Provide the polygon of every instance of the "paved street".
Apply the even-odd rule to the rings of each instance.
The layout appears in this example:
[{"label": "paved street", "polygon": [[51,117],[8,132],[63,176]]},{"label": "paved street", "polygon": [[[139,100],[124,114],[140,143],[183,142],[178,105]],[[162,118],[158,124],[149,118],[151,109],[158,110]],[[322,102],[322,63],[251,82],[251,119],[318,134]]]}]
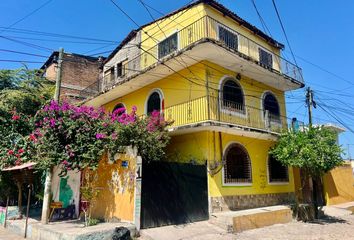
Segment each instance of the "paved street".
[{"label": "paved street", "polygon": [[255,240],[259,239],[266,240],[336,240],[354,240],[354,215],[342,214],[341,210],[335,209],[329,209],[333,216],[313,223],[305,223],[296,221],[286,224],[277,224],[272,226],[246,231],[236,234],[230,234],[223,230],[210,224],[208,221],[178,226],[169,226],[160,228],[148,229],[143,231],[143,236],[138,239],[145,240],[195,240],[199,239],[206,240],[234,240]]}]

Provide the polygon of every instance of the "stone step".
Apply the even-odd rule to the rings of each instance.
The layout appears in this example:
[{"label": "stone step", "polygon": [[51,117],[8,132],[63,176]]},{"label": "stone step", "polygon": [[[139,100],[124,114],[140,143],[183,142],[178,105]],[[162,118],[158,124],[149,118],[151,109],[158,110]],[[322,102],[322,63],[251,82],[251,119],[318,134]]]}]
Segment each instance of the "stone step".
[{"label": "stone step", "polygon": [[209,222],[230,232],[241,232],[247,230],[268,226],[276,224],[280,224],[287,223],[292,221],[292,212],[289,206],[272,206],[270,207],[265,207],[245,210],[235,211],[231,211],[215,213],[210,216]]}]

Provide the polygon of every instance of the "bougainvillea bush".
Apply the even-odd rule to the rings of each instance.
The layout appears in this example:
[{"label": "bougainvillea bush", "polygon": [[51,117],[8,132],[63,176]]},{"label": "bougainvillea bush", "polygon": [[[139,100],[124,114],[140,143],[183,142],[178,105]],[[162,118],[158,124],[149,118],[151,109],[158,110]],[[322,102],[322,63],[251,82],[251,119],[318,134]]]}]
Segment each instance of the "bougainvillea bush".
[{"label": "bougainvillea bush", "polygon": [[35,145],[37,167],[45,169],[58,165],[62,165],[64,174],[68,170],[79,170],[88,167],[96,167],[98,163],[97,158],[103,154],[107,140],[106,136],[112,133],[111,129],[107,123],[106,115],[103,109],[95,109],[92,107],[82,106],[78,107],[67,103],[58,104],[56,101],[51,101],[50,104],[44,106],[35,116],[35,123],[36,130],[30,135]]},{"label": "bougainvillea bush", "polygon": [[130,113],[126,113],[126,109],[118,109],[111,114],[105,112],[102,108],[98,109],[86,106],[76,106],[65,103],[59,104],[52,100],[49,105],[44,106],[35,116],[35,131],[30,134],[29,138],[35,146],[35,155],[38,168],[47,169],[58,165],[62,166],[62,174],[64,174],[69,170],[81,170],[85,168],[89,168],[93,169],[97,168],[99,161],[105,151],[114,152],[123,151],[126,146],[136,146],[139,153],[145,161],[161,160],[165,154],[165,148],[169,140],[166,128],[170,123],[164,120],[159,112],[155,112],[148,117],[139,117],[135,114],[137,110],[135,106]]}]

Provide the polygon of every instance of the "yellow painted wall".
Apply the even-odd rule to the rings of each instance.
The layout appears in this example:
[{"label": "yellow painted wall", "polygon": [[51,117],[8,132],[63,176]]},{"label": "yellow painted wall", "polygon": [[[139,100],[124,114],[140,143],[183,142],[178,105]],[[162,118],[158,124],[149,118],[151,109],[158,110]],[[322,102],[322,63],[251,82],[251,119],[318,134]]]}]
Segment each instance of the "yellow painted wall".
[{"label": "yellow painted wall", "polygon": [[[102,218],[108,221],[116,220],[118,219],[126,221],[133,222],[134,215],[135,173],[135,168],[136,164],[135,159],[121,158],[122,159],[129,159],[129,167],[124,169],[121,165],[121,160],[117,160],[114,164],[109,164],[107,156],[105,156],[100,162],[97,172],[98,179],[95,183],[96,188],[100,190],[98,197],[92,206],[92,216],[95,218]],[[113,174],[118,172],[118,175]]]},{"label": "yellow painted wall", "polygon": [[[208,175],[209,188],[209,196],[214,197],[232,195],[265,194],[274,193],[281,193],[294,192],[294,180],[292,168],[289,168],[289,182],[279,185],[268,184],[267,165],[268,150],[275,142],[240,136],[238,136],[222,133],[222,152],[231,142],[237,142],[243,145],[247,150],[251,160],[252,170],[252,186],[223,186],[222,181],[222,170],[214,176]],[[168,149],[169,161],[195,162],[204,163],[207,158],[210,164],[214,159],[219,162],[221,158],[218,133],[216,133],[204,131],[196,133],[181,135],[172,137],[171,143]]]},{"label": "yellow painted wall", "polygon": [[[219,23],[223,24],[235,31],[243,35],[244,36],[239,36],[239,41],[240,51],[258,60],[258,44],[263,47],[280,56],[280,49],[276,48],[269,44],[262,38],[256,35],[246,28],[241,26],[229,17],[225,17],[224,15],[208,5],[199,4],[193,7],[177,13],[167,18],[162,19],[143,28],[141,37],[142,45],[142,49],[141,66],[144,68],[156,62],[156,59],[150,54],[157,56],[157,49],[156,45],[167,37],[177,32],[182,30],[179,35],[179,49],[183,48],[188,45],[201,39],[207,37],[217,39],[217,28]],[[275,69],[279,69],[279,59],[273,58],[273,65]],[[201,20],[205,15],[217,21],[207,21]],[[191,32],[186,28],[191,26],[192,23]],[[251,38],[251,41],[246,40]]]},{"label": "yellow painted wall", "polygon": [[[199,102],[194,102],[195,106],[200,107],[198,115],[195,109],[191,119],[184,118],[187,113],[186,108],[190,106],[187,104],[174,108],[171,116],[169,108],[177,104],[186,103],[191,100],[198,98],[207,96],[206,81],[209,80],[209,93],[212,97],[210,100],[210,108],[217,109],[218,90],[222,79],[228,76],[235,77],[236,73],[207,61],[203,61],[192,66],[188,69],[182,70],[134,92],[110,102],[104,106],[108,111],[112,111],[115,106],[119,103],[123,103],[129,111],[135,105],[138,110],[138,115],[145,114],[145,105],[148,97],[154,89],[160,89],[163,95],[164,101],[165,117],[176,120],[175,125],[182,125],[199,121],[207,120],[207,105],[206,98],[199,100]],[[267,91],[272,92],[277,98],[280,108],[280,114],[286,117],[285,100],[283,92],[246,77],[242,76],[240,84],[244,93],[247,112],[252,118],[252,123],[247,125],[264,128],[262,105],[263,94]],[[240,124],[244,124],[245,118],[234,117],[233,119],[228,119]],[[210,116],[211,120],[216,119],[215,112]],[[286,119],[282,116],[283,124],[286,127]],[[181,74],[187,78],[182,78]],[[192,79],[192,82],[186,79]]]},{"label": "yellow painted wall", "polygon": [[[154,89],[158,89],[162,91],[164,99],[164,103],[165,107],[188,101],[188,100],[200,97],[206,95],[206,91],[205,87],[190,83],[187,79],[183,78],[178,74],[182,74],[187,78],[192,78],[205,79],[205,69],[203,64],[199,63],[194,65],[189,68],[193,73],[192,73],[187,69],[182,70],[169,76],[153,83],[134,92],[110,102],[104,106],[108,111],[112,111],[114,107],[119,103],[124,103],[129,112],[133,105],[137,106],[138,111],[138,115],[145,114],[145,106],[147,98]],[[199,82],[202,83],[200,79]]]},{"label": "yellow painted wall", "polygon": [[349,163],[342,166],[338,167],[334,169],[328,173],[323,177],[324,189],[327,205],[332,205],[337,204],[354,201],[354,177],[352,169]]}]

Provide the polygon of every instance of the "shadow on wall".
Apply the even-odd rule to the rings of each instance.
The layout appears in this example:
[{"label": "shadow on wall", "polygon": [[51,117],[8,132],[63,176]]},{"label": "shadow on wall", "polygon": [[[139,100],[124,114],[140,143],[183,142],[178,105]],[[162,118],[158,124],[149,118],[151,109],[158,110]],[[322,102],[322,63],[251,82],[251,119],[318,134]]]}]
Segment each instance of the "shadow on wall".
[{"label": "shadow on wall", "polygon": [[341,166],[334,169],[328,173],[323,177],[324,185],[324,190],[327,202],[327,206],[328,205],[338,204],[347,202],[354,201],[354,180],[351,166],[349,164],[345,164]]}]

